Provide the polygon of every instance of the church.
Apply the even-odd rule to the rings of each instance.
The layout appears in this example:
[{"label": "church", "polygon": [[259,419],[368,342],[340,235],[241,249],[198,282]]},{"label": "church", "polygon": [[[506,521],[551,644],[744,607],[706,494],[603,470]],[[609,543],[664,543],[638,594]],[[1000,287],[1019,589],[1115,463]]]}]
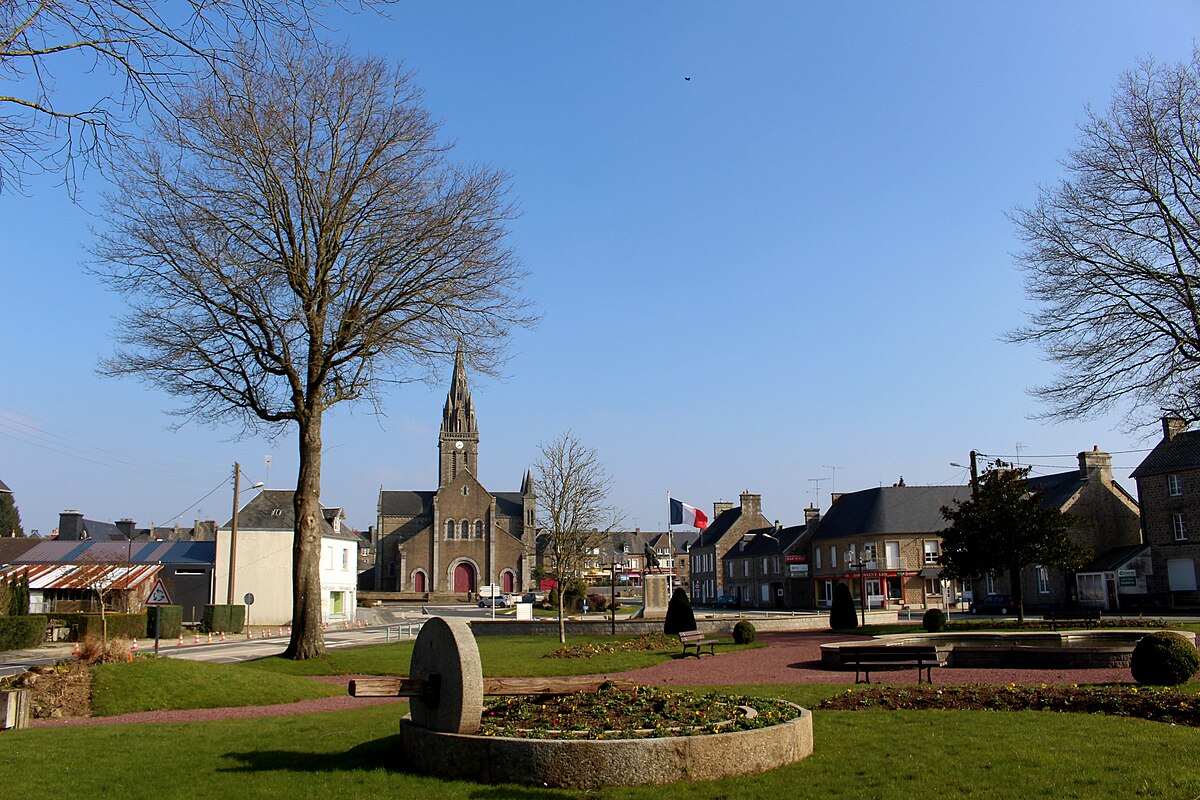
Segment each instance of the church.
[{"label": "church", "polygon": [[534,586],[531,571],[535,563],[536,497],[531,473],[526,471],[519,492],[490,493],[478,480],[479,432],[461,351],[456,358],[439,436],[439,473],[436,491],[379,491],[376,560],[376,590],[420,594],[471,594],[482,585],[499,585],[506,594]]}]

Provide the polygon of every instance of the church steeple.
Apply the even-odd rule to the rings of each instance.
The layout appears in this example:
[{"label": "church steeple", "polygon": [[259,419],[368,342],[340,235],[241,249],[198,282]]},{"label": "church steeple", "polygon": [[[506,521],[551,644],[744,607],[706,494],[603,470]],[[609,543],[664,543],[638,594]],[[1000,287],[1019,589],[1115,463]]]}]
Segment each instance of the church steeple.
[{"label": "church steeple", "polygon": [[439,438],[440,463],[439,486],[443,486],[456,477],[460,469],[464,469],[477,476],[477,461],[479,437],[474,407],[467,381],[461,344],[456,351],[451,383],[443,413],[443,422]]}]

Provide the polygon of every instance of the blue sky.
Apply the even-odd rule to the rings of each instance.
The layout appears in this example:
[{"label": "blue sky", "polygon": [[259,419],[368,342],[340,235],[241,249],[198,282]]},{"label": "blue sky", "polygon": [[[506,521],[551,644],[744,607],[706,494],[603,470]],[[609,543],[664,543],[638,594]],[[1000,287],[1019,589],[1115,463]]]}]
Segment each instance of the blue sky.
[{"label": "blue sky", "polygon": [[[963,483],[968,450],[1015,456],[1042,473],[1074,468],[1076,452],[1097,445],[1111,452],[1123,480],[1158,434],[1124,431],[1119,415],[1064,425],[1029,419],[1041,408],[1025,391],[1051,375],[1039,352],[999,341],[1029,308],[1011,254],[1020,246],[1005,212],[1034,200],[1038,185],[1054,182],[1087,104],[1104,108],[1120,74],[1148,54],[1163,62],[1187,59],[1200,26],[1200,6],[1185,2],[937,3],[411,3],[394,6],[389,17],[337,18],[337,33],[355,50],[406,62],[459,159],[505,169],[522,212],[510,240],[531,275],[524,288],[545,316],[538,328],[515,335],[505,380],[471,377],[481,430],[480,477],[492,491],[514,491],[542,443],[569,429],[598,452],[615,480],[612,498],[632,528],[664,529],[667,492],[705,510],[746,490],[761,493],[766,516],[794,525],[809,502],[827,508],[828,494],[885,485]],[[144,525],[229,517],[231,464],[275,489],[295,485],[295,439],[231,441],[232,429],[169,428],[171,400],[161,390],[95,376],[96,359],[109,354],[121,302],[82,270],[105,178],[92,173],[75,205],[51,179],[32,181],[28,195],[0,194],[4,312],[0,319],[6,387],[0,399],[0,476],[15,492],[26,528],[48,533],[66,507],[104,521],[130,516]],[[379,489],[435,489],[437,431],[450,365],[435,385],[409,384],[385,393],[385,418],[361,408],[334,410],[326,420],[323,503],[344,506],[355,527],[373,525]]]}]

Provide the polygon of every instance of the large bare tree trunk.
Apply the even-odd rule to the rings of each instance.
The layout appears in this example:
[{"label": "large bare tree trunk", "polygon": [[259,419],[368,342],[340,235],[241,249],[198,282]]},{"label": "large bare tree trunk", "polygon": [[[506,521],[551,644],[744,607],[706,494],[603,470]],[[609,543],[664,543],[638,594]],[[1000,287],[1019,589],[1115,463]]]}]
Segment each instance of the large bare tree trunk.
[{"label": "large bare tree trunk", "polygon": [[296,492],[294,496],[295,526],[293,549],[293,620],[291,640],[284,656],[295,659],[307,659],[322,655],[325,651],[321,620],[322,597],[319,570],[320,565],[322,509],[320,503],[320,484],[322,440],[321,433],[322,413],[317,409],[300,428],[299,460],[300,465]]}]

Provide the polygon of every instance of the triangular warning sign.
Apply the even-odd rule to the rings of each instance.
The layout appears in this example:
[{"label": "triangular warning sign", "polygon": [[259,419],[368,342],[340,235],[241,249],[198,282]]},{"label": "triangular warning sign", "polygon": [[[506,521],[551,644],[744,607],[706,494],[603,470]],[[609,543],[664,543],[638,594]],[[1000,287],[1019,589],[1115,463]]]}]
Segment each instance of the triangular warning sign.
[{"label": "triangular warning sign", "polygon": [[146,605],[170,605],[172,604],[168,593],[161,579],[157,579],[155,584],[146,602]]}]

